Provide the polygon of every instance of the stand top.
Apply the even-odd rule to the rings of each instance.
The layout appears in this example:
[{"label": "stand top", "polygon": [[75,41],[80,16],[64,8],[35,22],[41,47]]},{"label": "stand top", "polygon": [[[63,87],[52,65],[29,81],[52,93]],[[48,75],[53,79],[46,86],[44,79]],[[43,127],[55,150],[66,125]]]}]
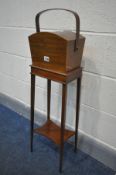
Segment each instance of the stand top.
[{"label": "stand top", "polygon": [[82,69],[81,67],[74,69],[71,71],[64,73],[57,72],[55,71],[51,71],[47,69],[45,69],[31,65],[31,74],[32,74],[45,78],[49,79],[53,81],[59,82],[63,84],[66,84],[78,78],[81,78],[82,74]]}]

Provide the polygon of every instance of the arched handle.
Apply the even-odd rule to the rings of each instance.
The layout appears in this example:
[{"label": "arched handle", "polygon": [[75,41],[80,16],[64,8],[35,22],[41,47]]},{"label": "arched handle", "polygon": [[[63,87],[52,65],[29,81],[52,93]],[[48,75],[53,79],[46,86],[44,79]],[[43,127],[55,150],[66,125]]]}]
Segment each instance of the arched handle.
[{"label": "arched handle", "polygon": [[75,50],[78,49],[77,46],[79,37],[80,29],[80,20],[79,16],[76,12],[66,9],[58,8],[54,8],[52,9],[47,9],[42,11],[37,14],[35,19],[36,25],[36,31],[39,32],[40,32],[40,23],[39,18],[40,20],[40,15],[44,13],[45,12],[55,10],[61,10],[66,11],[71,13],[75,16],[76,22],[76,31],[75,46],[74,50],[75,48]]}]

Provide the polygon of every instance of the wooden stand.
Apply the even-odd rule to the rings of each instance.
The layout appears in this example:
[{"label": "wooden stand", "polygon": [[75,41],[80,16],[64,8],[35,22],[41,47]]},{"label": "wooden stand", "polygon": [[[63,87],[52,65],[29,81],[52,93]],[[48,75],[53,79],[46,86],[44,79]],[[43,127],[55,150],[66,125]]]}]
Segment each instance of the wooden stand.
[{"label": "wooden stand", "polygon": [[[64,143],[68,138],[74,135],[75,135],[75,153],[77,149],[78,130],[79,112],[80,94],[81,78],[82,72],[82,68],[78,68],[66,73],[62,73],[45,69],[40,68],[32,65],[31,68],[31,139],[30,137],[31,145],[31,153],[33,150],[33,134],[34,132],[42,135],[50,139],[60,146],[60,158],[59,171],[62,172],[63,155]],[[36,75],[42,77],[47,78],[47,120],[45,124],[42,127],[34,129],[34,112],[35,92],[35,77]],[[75,131],[72,131],[65,129],[66,110],[67,90],[67,85],[69,82],[74,80],[75,78],[77,81],[77,89],[76,108],[76,114],[75,127]],[[50,116],[50,109],[51,89],[51,80],[56,81],[62,83],[62,103],[61,122],[61,127],[57,126],[54,122],[51,121]]]}]

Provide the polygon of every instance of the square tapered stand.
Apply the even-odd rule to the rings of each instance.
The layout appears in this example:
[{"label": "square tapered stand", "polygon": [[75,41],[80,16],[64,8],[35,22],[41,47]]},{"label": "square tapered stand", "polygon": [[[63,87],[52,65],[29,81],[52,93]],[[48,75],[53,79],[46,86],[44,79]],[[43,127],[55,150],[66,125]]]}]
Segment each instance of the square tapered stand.
[{"label": "square tapered stand", "polygon": [[[77,68],[69,72],[65,73],[61,73],[56,71],[52,71],[38,67],[31,65],[31,136],[30,140],[31,144],[31,151],[33,151],[33,134],[34,132],[42,135],[50,139],[60,146],[60,158],[59,171],[62,172],[63,156],[64,142],[69,138],[74,135],[75,135],[75,149],[74,147],[75,153],[77,149],[78,129],[79,116],[80,96],[81,77],[82,75],[82,68]],[[39,76],[42,77],[47,78],[47,120],[45,124],[41,127],[37,128],[34,128],[34,112],[35,94],[35,76]],[[77,81],[77,88],[76,107],[76,114],[75,127],[75,131],[71,131],[67,129],[65,129],[66,109],[67,91],[67,84],[76,79]],[[61,83],[62,83],[62,104],[61,121],[61,125],[60,127],[53,122],[50,118],[50,109],[51,89],[51,80],[54,81]]]}]

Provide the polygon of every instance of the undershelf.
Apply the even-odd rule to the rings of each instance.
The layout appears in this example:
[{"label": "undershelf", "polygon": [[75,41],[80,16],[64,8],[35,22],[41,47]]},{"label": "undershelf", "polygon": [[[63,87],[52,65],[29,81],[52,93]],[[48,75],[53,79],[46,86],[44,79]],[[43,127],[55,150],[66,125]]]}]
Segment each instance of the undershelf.
[{"label": "undershelf", "polygon": [[[36,128],[34,130],[35,133],[42,135],[50,139],[56,143],[56,144],[60,144],[61,142],[61,128],[53,122],[51,120],[47,120],[46,122],[42,127]],[[64,132],[64,141],[65,141],[69,138],[75,134],[75,133],[76,132],[72,131],[65,129]]]}]

